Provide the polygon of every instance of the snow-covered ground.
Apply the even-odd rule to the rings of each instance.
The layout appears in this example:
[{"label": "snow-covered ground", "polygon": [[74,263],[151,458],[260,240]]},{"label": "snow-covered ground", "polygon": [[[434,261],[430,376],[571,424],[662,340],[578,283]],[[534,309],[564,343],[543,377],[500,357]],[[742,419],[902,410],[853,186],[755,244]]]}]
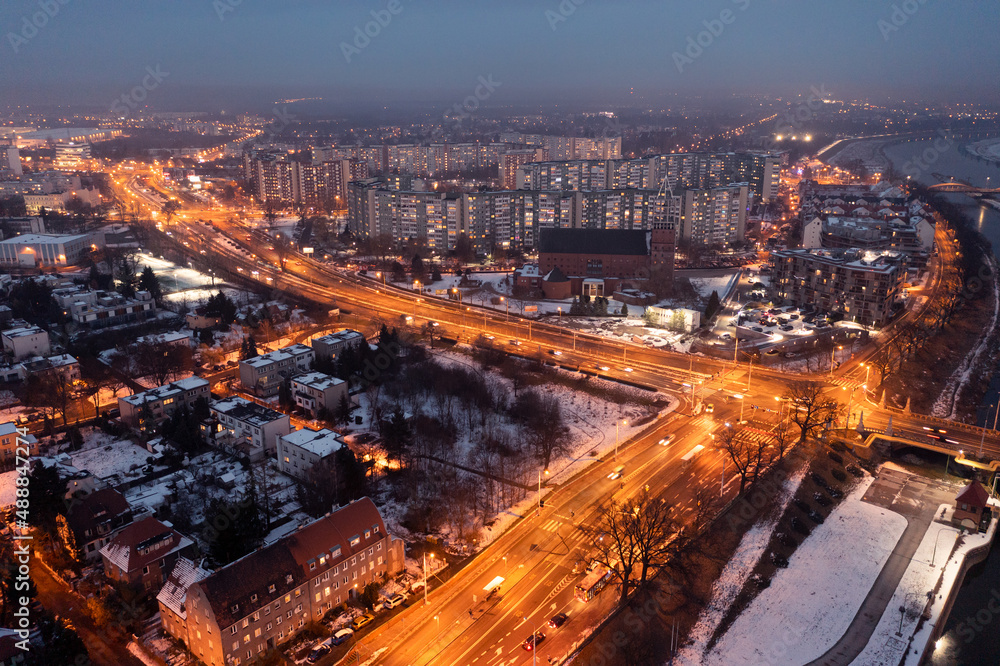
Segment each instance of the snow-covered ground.
[{"label": "snow-covered ground", "polygon": [[753,525],[744,535],[737,550],[724,568],[713,587],[711,600],[690,632],[691,643],[683,647],[675,658],[679,665],[693,665],[703,663],[703,654],[710,639],[766,549],[775,526],[797,490],[806,472],[807,467],[803,466],[783,484],[780,496],[775,498],[776,507],[769,517]]},{"label": "snow-covered ground", "polygon": [[155,456],[146,449],[127,440],[116,439],[97,429],[87,428],[83,430],[84,444],[79,451],[69,453],[73,466],[78,469],[87,470],[96,477],[101,478],[117,475],[122,478],[129,475],[138,476],[142,468],[148,464],[147,459]]},{"label": "snow-covered ground", "polygon": [[147,253],[137,254],[137,260],[140,267],[147,266],[151,267],[159,279],[161,287],[164,293],[175,293],[212,284],[212,276],[198,271],[188,266],[182,266],[175,263]]},{"label": "snow-covered ground", "polygon": [[843,635],[906,527],[906,519],[897,513],[860,501],[873,479],[865,478],[836,508],[821,526],[816,526],[811,535],[797,548],[787,568],[778,570],[767,588],[760,593],[700,663],[708,665],[767,664],[801,665],[819,657]]},{"label": "snow-covered ground", "polygon": [[[862,666],[897,666],[906,652],[906,659],[902,664],[917,664],[934,628],[939,625],[944,603],[948,596],[948,591],[954,586],[966,553],[983,545],[993,538],[997,525],[994,519],[987,533],[964,536],[955,554],[951,554],[959,535],[952,527],[937,522],[931,523],[914,555],[866,648],[853,663]],[[952,637],[946,633],[935,647],[933,663],[958,663],[950,654],[954,646]],[[930,608],[930,619],[924,622],[920,631],[916,632],[917,623],[929,593],[941,581],[941,587]],[[991,498],[990,502],[995,513],[1000,507],[1000,503]],[[905,652],[913,635],[912,647],[917,651]],[[901,622],[900,606],[906,608]],[[953,508],[950,504],[940,508]],[[897,635],[902,624],[901,636]],[[941,509],[935,514],[941,515]]]},{"label": "snow-covered ground", "polygon": [[695,278],[690,278],[690,283],[700,296],[706,299],[710,297],[713,291],[717,292],[720,298],[724,298],[738,272],[732,275],[711,277]]}]

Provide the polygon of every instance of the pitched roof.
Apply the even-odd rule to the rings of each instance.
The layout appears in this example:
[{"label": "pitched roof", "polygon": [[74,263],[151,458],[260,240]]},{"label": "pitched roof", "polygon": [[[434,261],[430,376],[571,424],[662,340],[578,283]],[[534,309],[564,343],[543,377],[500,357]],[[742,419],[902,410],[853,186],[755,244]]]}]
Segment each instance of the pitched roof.
[{"label": "pitched roof", "polygon": [[100,550],[101,554],[122,571],[129,572],[139,570],[150,562],[157,560],[177,550],[185,548],[193,544],[191,539],[182,535],[153,517],[148,517],[127,526]]},{"label": "pitched roof", "polygon": [[558,267],[554,267],[543,279],[545,282],[552,283],[562,283],[570,281]]},{"label": "pitched roof", "polygon": [[591,254],[596,255],[648,255],[647,232],[643,230],[597,229],[544,229],[540,231],[538,247],[539,253]]},{"label": "pitched roof", "polygon": [[130,506],[122,494],[112,488],[106,488],[95,491],[72,503],[67,516],[68,524],[78,538],[83,537],[89,529],[91,539],[95,536],[97,526],[129,511]]},{"label": "pitched roof", "polygon": [[186,610],[185,605],[188,587],[208,576],[212,573],[189,559],[183,556],[178,559],[163,587],[157,595],[157,601],[161,603],[166,607],[182,618],[186,618]]},{"label": "pitched roof", "polygon": [[[302,582],[319,574],[387,536],[381,514],[368,497],[356,501],[309,524],[279,540],[215,571],[212,575],[195,584],[201,586],[221,629],[230,626],[248,614],[299,586]],[[318,566],[318,557],[326,555],[326,565]],[[309,562],[314,560],[315,568],[310,571]],[[355,546],[350,543],[355,537],[359,538]],[[367,539],[364,535],[366,528],[371,533]],[[339,548],[340,556],[332,556]],[[275,592],[268,592],[272,584]]]},{"label": "pitched roof", "polygon": [[976,507],[983,508],[987,506],[988,500],[988,494],[985,488],[977,481],[973,480],[956,498],[956,503],[965,503]]}]

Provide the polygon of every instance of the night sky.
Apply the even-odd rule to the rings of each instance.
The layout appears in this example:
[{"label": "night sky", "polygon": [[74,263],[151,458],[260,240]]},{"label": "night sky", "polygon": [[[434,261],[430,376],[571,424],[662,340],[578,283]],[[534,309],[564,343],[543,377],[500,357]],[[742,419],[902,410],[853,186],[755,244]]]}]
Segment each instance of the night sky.
[{"label": "night sky", "polygon": [[[0,10],[3,43],[0,47],[0,100],[6,104],[56,103],[110,106],[115,97],[142,83],[149,67],[165,73],[149,92],[147,101],[154,109],[209,108],[315,96],[346,105],[383,102],[451,103],[474,93],[480,76],[498,83],[483,104],[493,106],[559,102],[652,105],[684,95],[726,96],[732,93],[807,94],[811,86],[823,86],[838,96],[965,101],[997,101],[999,53],[997,2],[848,0],[822,1],[738,0],[685,1],[513,0],[400,0],[367,2],[328,0],[62,0],[3,0]],[[373,37],[354,38],[369,23]],[[385,26],[375,25],[371,11],[380,12]],[[59,10],[50,18],[42,13],[45,5]]]}]

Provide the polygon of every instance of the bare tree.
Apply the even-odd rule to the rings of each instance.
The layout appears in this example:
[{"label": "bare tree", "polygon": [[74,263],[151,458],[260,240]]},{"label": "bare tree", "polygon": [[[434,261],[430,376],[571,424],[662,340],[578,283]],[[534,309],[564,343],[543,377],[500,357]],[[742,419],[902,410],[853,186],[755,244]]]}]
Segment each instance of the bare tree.
[{"label": "bare tree", "polygon": [[638,543],[639,532],[635,527],[636,518],[632,504],[627,501],[619,502],[613,498],[600,507],[596,527],[585,530],[596,548],[594,559],[600,566],[606,567],[619,582],[620,586],[619,604],[623,605],[627,602],[629,591],[633,587],[632,574],[636,567],[641,565],[640,550]]},{"label": "bare tree", "polygon": [[835,417],[839,406],[837,401],[824,395],[825,386],[821,383],[812,381],[794,382],[784,396],[789,402],[790,418],[800,429],[799,443],[803,442],[810,435]]},{"label": "bare tree", "polygon": [[675,553],[679,544],[678,537],[683,529],[674,516],[671,506],[661,498],[650,497],[649,493],[644,490],[632,500],[636,537],[640,566],[639,586],[644,585],[651,570],[658,570],[667,565]]},{"label": "bare tree", "polygon": [[773,461],[774,456],[770,451],[770,445],[766,438],[748,430],[726,427],[715,439],[715,448],[724,453],[734,465],[740,477],[740,492],[742,496],[748,481],[754,482]]}]

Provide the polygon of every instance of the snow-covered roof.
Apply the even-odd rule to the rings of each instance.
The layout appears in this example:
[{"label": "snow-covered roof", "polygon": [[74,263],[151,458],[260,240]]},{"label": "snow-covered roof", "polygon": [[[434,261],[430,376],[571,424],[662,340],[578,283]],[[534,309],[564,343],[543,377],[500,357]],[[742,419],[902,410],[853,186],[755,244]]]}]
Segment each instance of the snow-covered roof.
[{"label": "snow-covered roof", "polygon": [[170,575],[157,596],[157,601],[183,619],[186,618],[185,602],[188,588],[193,584],[200,581],[209,576],[211,572],[203,568],[198,564],[184,557],[179,557]]},{"label": "snow-covered roof", "polygon": [[293,386],[297,384],[311,388],[318,391],[324,391],[330,388],[344,383],[344,380],[318,372],[310,372],[294,376],[291,379]]},{"label": "snow-covered roof", "polygon": [[345,444],[336,432],[325,429],[314,431],[307,429],[301,429],[285,435],[281,435],[280,440],[303,449],[323,458],[339,450]]}]

